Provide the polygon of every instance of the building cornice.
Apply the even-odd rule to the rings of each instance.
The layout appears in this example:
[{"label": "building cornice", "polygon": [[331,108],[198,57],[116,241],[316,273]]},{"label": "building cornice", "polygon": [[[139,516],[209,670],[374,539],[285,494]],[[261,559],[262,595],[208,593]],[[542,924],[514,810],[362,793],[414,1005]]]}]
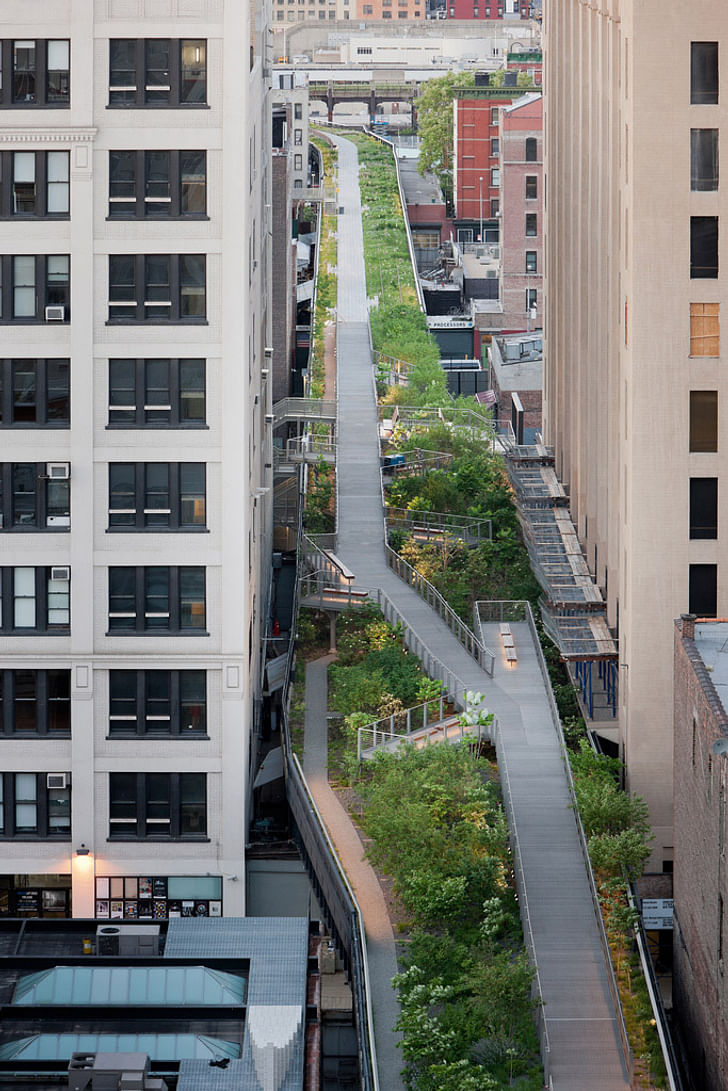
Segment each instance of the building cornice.
[{"label": "building cornice", "polygon": [[0,144],[81,143],[89,143],[93,141],[98,131],[95,127],[79,127],[53,128],[45,127],[31,128],[26,127],[22,128],[0,128]]}]

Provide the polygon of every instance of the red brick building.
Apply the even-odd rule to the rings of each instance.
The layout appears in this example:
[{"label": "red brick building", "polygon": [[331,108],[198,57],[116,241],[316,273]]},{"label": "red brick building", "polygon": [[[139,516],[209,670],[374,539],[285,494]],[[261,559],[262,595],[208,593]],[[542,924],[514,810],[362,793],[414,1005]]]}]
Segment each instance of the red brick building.
[{"label": "red brick building", "polygon": [[728,975],[724,972],[728,953],[728,868],[726,864],[726,803],[728,793],[728,715],[724,703],[728,681],[728,622],[721,620],[698,621],[691,615],[684,615],[676,624],[674,664],[674,937],[673,1016],[691,1063],[693,1086],[703,1091],[723,1091],[728,1085]]},{"label": "red brick building", "polygon": [[500,217],[501,223],[500,244],[500,297],[503,307],[503,331],[532,330],[541,326],[543,266],[542,257],[543,225],[543,99],[539,93],[529,93],[502,107],[500,113]]},{"label": "red brick building", "polygon": [[538,87],[541,82],[541,53],[537,51],[525,53],[511,51],[508,56],[503,86],[492,86],[490,73],[476,73],[474,88],[456,88],[454,95],[453,191],[458,241],[462,242],[499,241],[500,186],[500,112],[502,107],[523,96],[525,90],[517,86],[518,74],[524,70]]},{"label": "red brick building", "polygon": [[530,18],[530,0],[447,0],[446,12],[449,19],[479,19],[512,21]]}]

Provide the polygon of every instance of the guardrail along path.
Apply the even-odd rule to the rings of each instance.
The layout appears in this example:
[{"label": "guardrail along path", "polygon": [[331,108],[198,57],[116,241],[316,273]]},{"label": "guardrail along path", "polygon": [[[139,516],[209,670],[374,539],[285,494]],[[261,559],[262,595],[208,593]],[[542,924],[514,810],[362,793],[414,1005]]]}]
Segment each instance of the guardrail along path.
[{"label": "guardrail along path", "polygon": [[[436,613],[387,567],[384,546],[384,525],[380,485],[378,427],[366,297],[357,150],[350,141],[331,135],[338,148],[339,195],[338,240],[338,478],[339,525],[336,554],[355,572],[358,586],[382,589],[421,640],[468,688],[486,693],[487,705],[501,724],[501,757],[510,782],[512,815],[518,834],[535,953],[545,1004],[544,1014],[550,1045],[550,1076],[554,1091],[624,1091],[628,1088],[602,949],[557,734],[528,625],[511,625],[518,650],[517,665],[507,670],[503,655],[497,654],[493,680],[479,667]],[[496,634],[485,636],[498,654],[502,650]],[[383,1029],[375,1011],[378,1041]]]}]

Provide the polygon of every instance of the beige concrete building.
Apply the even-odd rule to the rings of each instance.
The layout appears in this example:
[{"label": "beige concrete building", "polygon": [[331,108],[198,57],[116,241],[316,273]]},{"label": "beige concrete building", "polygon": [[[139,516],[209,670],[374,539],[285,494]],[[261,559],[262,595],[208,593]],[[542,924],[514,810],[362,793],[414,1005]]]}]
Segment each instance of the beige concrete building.
[{"label": "beige concrete building", "polygon": [[719,270],[719,248],[728,263],[724,230],[719,244],[718,225],[726,200],[718,186],[718,144],[727,114],[725,93],[719,96],[718,69],[728,63],[728,39],[724,0],[688,4],[681,0],[604,0],[592,5],[565,0],[551,4],[545,21],[546,251],[545,435],[556,451],[557,470],[570,491],[572,514],[590,567],[608,602],[608,618],[620,644],[618,735],[631,789],[648,799],[655,834],[653,868],[672,860],[672,767],[673,619],[687,609],[701,616],[728,615],[728,581],[721,543],[728,516],[728,488],[719,488],[728,424],[723,403],[728,381],[720,356],[719,311],[724,292]]}]

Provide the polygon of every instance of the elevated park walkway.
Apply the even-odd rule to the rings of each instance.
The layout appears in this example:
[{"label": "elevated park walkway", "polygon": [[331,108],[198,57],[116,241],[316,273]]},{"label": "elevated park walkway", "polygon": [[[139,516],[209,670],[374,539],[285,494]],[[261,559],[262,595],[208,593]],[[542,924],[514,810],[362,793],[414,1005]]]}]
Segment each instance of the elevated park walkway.
[{"label": "elevated park walkway", "polygon": [[[337,322],[338,397],[337,446],[338,523],[335,545],[310,542],[303,547],[308,575],[302,582],[301,604],[339,610],[341,599],[378,601],[387,619],[400,623],[405,641],[432,677],[441,678],[449,704],[428,724],[415,724],[415,744],[424,746],[426,733],[437,729],[442,737],[460,736],[452,714],[462,707],[464,691],[481,692],[495,721],[489,733],[496,747],[526,944],[535,972],[536,1018],[548,1086],[555,1091],[627,1091],[635,1066],[626,1037],[582,832],[573,805],[573,787],[563,749],[563,738],[529,604],[480,603],[471,630],[436,592],[387,547],[380,466],[380,433],[369,331],[356,146],[348,140],[332,136],[337,145],[341,209],[338,221],[339,251],[348,257],[339,264]],[[379,1089],[400,1091],[403,1087],[392,1025],[391,967],[386,958],[371,957],[379,942],[374,923],[370,936],[365,909],[364,924],[370,946],[370,982]],[[549,496],[545,506],[553,508],[561,500],[549,474],[536,474]],[[289,405],[286,419],[310,419],[311,407]],[[378,745],[392,743],[384,736],[405,734],[400,724],[392,731],[380,723]],[[346,831],[329,828],[332,845]],[[507,437],[496,449],[508,450],[513,442]],[[480,432],[481,422],[471,418],[467,425]]]}]

